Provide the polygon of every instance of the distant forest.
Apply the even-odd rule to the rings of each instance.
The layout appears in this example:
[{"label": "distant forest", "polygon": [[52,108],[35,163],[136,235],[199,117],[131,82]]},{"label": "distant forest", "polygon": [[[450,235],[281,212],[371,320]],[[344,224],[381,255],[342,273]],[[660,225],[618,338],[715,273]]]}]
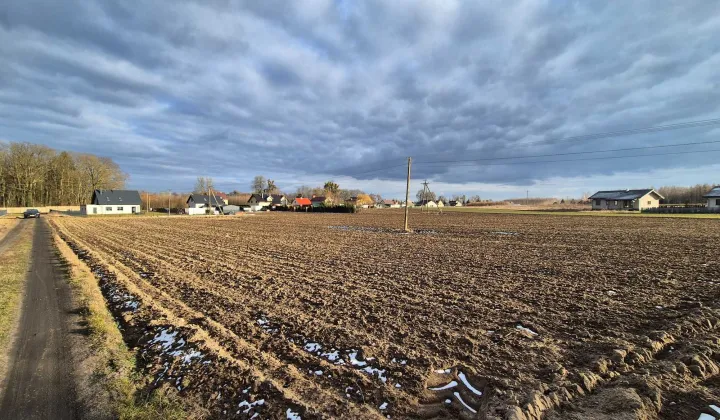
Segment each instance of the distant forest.
[{"label": "distant forest", "polygon": [[27,143],[10,143],[0,142],[0,207],[11,207],[77,205],[88,203],[95,189],[123,189],[128,176],[109,158],[86,154],[59,152],[46,146]]}]

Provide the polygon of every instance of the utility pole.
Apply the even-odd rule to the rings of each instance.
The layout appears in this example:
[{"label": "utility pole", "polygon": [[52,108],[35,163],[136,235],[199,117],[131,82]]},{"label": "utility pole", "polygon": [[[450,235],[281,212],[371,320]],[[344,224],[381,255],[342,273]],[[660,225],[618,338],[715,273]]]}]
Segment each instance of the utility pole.
[{"label": "utility pole", "polygon": [[171,196],[171,192],[172,191],[168,190],[168,217],[170,217],[170,208]]},{"label": "utility pole", "polygon": [[529,205],[529,190],[526,190],[526,206]]},{"label": "utility pole", "polygon": [[149,191],[148,193],[146,190],[146,211],[149,215],[150,211],[149,193]]},{"label": "utility pole", "polygon": [[405,211],[404,224],[404,228],[405,232],[410,232],[408,225],[409,203],[409,190],[410,186],[411,168],[411,157],[408,157],[407,177],[406,190]]},{"label": "utility pole", "polygon": [[424,207],[429,211],[428,199],[430,191],[429,188],[427,180],[426,180],[421,184],[423,185],[422,200],[423,204],[421,207],[421,212],[423,207]]}]

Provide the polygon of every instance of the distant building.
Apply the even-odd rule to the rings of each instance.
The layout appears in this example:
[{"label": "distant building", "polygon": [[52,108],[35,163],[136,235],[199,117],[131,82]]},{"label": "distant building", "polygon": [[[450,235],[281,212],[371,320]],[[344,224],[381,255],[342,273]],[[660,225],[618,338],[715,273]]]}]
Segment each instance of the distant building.
[{"label": "distant building", "polygon": [[424,207],[434,208],[438,207],[438,205],[435,201],[431,200],[421,200],[417,202],[414,205],[419,207],[426,206]]},{"label": "distant building", "polygon": [[397,208],[401,207],[400,203],[398,201],[389,199],[385,199],[375,204],[375,207],[380,208]]},{"label": "distant building", "polygon": [[324,196],[314,196],[310,199],[312,207],[320,207],[324,205],[330,205],[331,201],[328,197]]},{"label": "distant building", "polygon": [[702,197],[707,199],[707,207],[714,209],[720,209],[720,186],[716,186],[706,194]]},{"label": "distant building", "polygon": [[310,207],[312,204],[310,199],[308,198],[300,197],[296,197],[291,204],[294,207],[302,208],[305,207]]},{"label": "distant building", "polygon": [[91,204],[81,206],[81,214],[86,215],[130,214],[140,213],[142,204],[139,192],[136,190],[95,190],[91,200]]},{"label": "distant building", "polygon": [[209,196],[204,194],[191,194],[186,201],[188,208],[205,208],[209,206],[216,207],[221,207],[225,205],[225,202],[220,196],[216,195]]},{"label": "distant building", "polygon": [[214,195],[220,198],[224,203],[226,206],[228,203],[228,195],[222,192],[214,192]]},{"label": "distant building", "polygon": [[622,190],[600,191],[588,198],[591,200],[593,210],[640,210],[659,207],[660,200],[665,198],[653,189],[638,189],[636,190]]},{"label": "distant building", "polygon": [[448,203],[450,207],[462,207],[463,205],[462,201],[458,200],[452,200]]},{"label": "distant building", "polygon": [[250,205],[252,210],[258,210],[264,207],[270,207],[285,206],[288,204],[287,199],[284,195],[280,194],[266,194],[252,194],[248,200],[248,204]]}]

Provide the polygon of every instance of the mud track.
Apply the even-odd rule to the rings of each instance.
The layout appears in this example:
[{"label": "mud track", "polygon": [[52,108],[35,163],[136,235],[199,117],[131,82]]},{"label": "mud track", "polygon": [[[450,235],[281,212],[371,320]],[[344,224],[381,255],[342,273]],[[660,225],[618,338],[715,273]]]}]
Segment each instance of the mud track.
[{"label": "mud track", "polygon": [[[398,232],[403,214],[387,211],[348,215],[273,214],[254,218],[216,218],[60,219],[56,222],[63,238],[95,266],[109,300],[117,300],[133,343],[142,344],[155,385],[170,383],[197,399],[216,417],[286,417],[289,411],[304,417],[443,417],[484,418],[561,416],[570,418],[598,406],[591,398],[612,389],[634,390],[650,414],[670,418],[697,417],[702,405],[681,396],[700,391],[710,403],[714,396],[718,347],[712,339],[718,326],[720,229],[714,220],[697,220],[458,214],[415,216],[419,234],[405,235]],[[662,359],[673,344],[683,349],[669,358]],[[186,356],[199,352],[203,361]]]}]

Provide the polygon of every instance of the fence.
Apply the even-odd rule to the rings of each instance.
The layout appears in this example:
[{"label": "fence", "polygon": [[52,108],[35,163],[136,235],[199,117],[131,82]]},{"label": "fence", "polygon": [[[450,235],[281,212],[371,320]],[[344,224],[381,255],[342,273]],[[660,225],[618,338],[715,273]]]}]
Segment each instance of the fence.
[{"label": "fence", "polygon": [[691,206],[693,207],[679,206],[666,206],[657,208],[643,209],[641,213],[666,214],[720,214],[720,207],[699,207]]}]

